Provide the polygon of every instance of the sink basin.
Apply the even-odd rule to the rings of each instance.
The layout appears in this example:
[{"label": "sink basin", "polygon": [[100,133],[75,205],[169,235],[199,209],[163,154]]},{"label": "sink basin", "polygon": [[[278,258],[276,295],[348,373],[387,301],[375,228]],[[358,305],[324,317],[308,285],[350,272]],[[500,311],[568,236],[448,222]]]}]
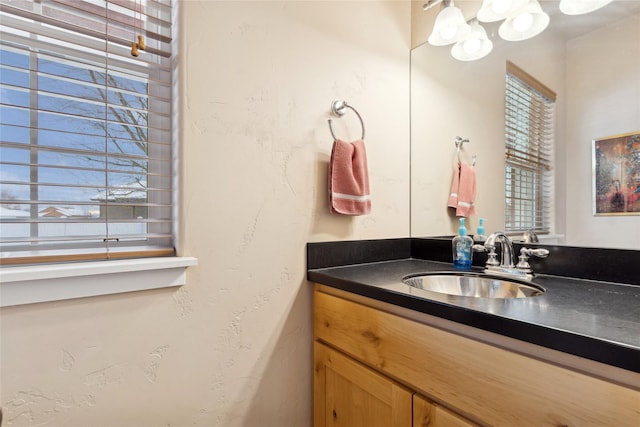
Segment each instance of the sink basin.
[{"label": "sink basin", "polygon": [[416,288],[443,294],[468,297],[502,299],[534,297],[541,295],[545,292],[542,288],[530,283],[524,283],[506,278],[475,273],[459,272],[438,272],[433,273],[410,276],[403,279],[403,283]]}]

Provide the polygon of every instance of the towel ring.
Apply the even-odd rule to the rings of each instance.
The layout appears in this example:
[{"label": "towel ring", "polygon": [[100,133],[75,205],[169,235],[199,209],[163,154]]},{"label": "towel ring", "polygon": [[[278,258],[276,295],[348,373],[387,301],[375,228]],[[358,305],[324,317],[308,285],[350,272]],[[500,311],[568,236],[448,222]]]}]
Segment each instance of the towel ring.
[{"label": "towel ring", "polygon": [[[343,116],[345,113],[347,108],[351,109],[355,113],[359,119],[362,127],[362,135],[361,139],[365,140],[364,139],[365,133],[365,129],[362,117],[360,115],[355,108],[354,108],[345,101],[337,100],[332,103],[331,108],[331,112],[335,115],[339,117]],[[328,118],[328,123],[331,134],[334,140],[337,140],[332,127],[332,120]]]},{"label": "towel ring", "polygon": [[[461,162],[460,152],[464,143],[466,142],[470,142],[470,140],[468,139],[464,139],[458,136],[456,136],[454,143],[455,143],[457,150],[458,165],[462,163]],[[472,155],[472,166],[475,166],[476,162],[476,155]]]}]

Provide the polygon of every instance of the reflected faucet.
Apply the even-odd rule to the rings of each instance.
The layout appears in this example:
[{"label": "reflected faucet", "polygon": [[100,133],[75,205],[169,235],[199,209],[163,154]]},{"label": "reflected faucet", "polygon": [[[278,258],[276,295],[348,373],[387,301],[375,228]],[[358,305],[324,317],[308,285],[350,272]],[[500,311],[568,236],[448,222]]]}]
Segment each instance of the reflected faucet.
[{"label": "reflected faucet", "polygon": [[[477,251],[488,251],[488,258],[486,264],[485,272],[495,274],[521,278],[530,281],[533,277],[533,272],[530,265],[527,261],[529,256],[534,256],[544,258],[549,255],[549,251],[541,248],[537,249],[521,248],[518,265],[514,265],[515,256],[512,241],[502,232],[495,232],[488,236],[483,245],[474,245],[473,249]],[[497,259],[496,246],[496,241],[499,241],[501,245],[501,258],[499,263]]]},{"label": "reflected faucet", "polygon": [[537,234],[532,230],[526,230],[523,235],[522,238],[523,243],[539,243],[539,239]]}]

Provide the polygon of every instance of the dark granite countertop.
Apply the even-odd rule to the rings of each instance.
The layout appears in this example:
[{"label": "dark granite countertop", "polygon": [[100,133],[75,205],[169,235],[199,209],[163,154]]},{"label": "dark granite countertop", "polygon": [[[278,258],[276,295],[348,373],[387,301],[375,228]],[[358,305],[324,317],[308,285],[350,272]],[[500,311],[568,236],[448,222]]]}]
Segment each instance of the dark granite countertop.
[{"label": "dark granite countertop", "polygon": [[[426,272],[453,270],[450,263],[404,257],[396,259],[320,268],[309,268],[308,280],[466,325],[621,368],[640,373],[640,286],[542,274],[535,277],[533,282],[547,290],[542,296],[513,299],[492,299],[461,297],[430,292],[428,299],[412,294],[409,286],[401,282],[405,276]],[[478,272],[483,269],[474,267]],[[407,254],[401,250],[401,256]]]}]

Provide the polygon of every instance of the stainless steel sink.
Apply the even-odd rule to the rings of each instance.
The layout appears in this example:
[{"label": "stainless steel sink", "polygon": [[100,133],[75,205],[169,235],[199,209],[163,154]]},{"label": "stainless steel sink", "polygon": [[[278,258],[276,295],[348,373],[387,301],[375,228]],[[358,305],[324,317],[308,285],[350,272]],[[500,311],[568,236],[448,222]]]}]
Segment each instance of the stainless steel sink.
[{"label": "stainless steel sink", "polygon": [[516,281],[506,278],[477,273],[457,272],[438,272],[409,276],[403,279],[403,283],[416,288],[437,293],[468,297],[501,299],[535,297],[543,294],[545,290],[537,285]]}]

